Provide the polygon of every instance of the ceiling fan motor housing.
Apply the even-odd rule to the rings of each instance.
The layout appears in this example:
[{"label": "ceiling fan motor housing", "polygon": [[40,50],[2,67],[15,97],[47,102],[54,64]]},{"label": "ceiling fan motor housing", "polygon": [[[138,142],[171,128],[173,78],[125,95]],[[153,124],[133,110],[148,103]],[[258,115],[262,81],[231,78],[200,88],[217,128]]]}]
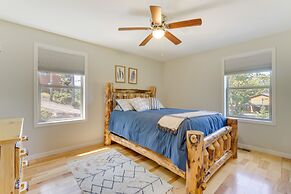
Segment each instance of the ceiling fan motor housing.
[{"label": "ceiling fan motor housing", "polygon": [[164,15],[162,15],[162,22],[159,24],[155,24],[152,19],[150,19],[151,23],[151,26],[152,30],[166,30],[167,28],[166,20],[166,16]]}]

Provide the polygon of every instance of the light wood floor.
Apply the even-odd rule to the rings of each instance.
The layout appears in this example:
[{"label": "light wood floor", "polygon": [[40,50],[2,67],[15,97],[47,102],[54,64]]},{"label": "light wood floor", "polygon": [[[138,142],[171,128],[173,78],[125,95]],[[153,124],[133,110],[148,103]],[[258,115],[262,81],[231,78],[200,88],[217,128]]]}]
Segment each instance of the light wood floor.
[{"label": "light wood floor", "polygon": [[[204,193],[209,194],[263,194],[278,193],[291,194],[291,160],[255,152],[251,152],[240,150],[238,154],[239,158],[235,160],[231,159],[209,182],[207,188]],[[30,189],[29,194],[79,194],[81,193],[71,173],[67,168],[66,164],[70,160],[110,149],[115,149],[127,156],[146,168],[153,173],[161,177],[174,186],[174,194],[181,194],[185,193],[185,181],[181,178],[160,166],[154,162],[128,149],[116,144],[109,147],[99,146],[92,146],[85,148],[33,161],[30,162],[30,166],[24,169],[24,178],[30,182]]]}]

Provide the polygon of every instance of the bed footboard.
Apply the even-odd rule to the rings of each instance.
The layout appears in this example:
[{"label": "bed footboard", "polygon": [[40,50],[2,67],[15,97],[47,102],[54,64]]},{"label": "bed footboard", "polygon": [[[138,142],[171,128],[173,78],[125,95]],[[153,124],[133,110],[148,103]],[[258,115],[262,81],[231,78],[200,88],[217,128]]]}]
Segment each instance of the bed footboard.
[{"label": "bed footboard", "polygon": [[202,193],[202,191],[206,188],[203,188],[205,184],[203,184],[203,164],[204,148],[203,150],[204,144],[204,135],[202,132],[198,131],[187,131],[186,143],[187,147],[187,153],[186,174],[186,192],[188,193],[195,194]]},{"label": "bed footboard", "polygon": [[219,169],[224,164],[232,157],[237,159],[237,149],[238,135],[237,120],[231,119],[227,119],[227,126],[222,128],[215,132],[205,137],[202,132],[198,131],[187,131],[186,139],[187,151],[186,178],[186,192],[190,194],[201,194],[206,187],[206,184],[209,180]]}]

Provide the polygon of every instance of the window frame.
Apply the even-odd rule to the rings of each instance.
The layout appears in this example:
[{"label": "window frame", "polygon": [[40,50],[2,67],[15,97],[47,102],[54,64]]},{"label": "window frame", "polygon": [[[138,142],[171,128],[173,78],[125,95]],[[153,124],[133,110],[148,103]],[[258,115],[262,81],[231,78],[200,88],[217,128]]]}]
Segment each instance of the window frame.
[{"label": "window frame", "polygon": [[[67,124],[80,123],[87,121],[88,115],[87,111],[88,93],[87,89],[88,83],[88,54],[83,52],[74,51],[66,49],[48,45],[35,42],[34,45],[34,125],[36,128],[39,127],[51,126]],[[39,122],[40,120],[40,110],[41,100],[40,89],[41,89],[38,77],[38,52],[39,48],[42,48],[52,50],[57,52],[61,52],[69,54],[81,55],[85,58],[84,75],[82,79],[82,88],[83,92],[82,99],[83,99],[82,106],[83,110],[82,111],[82,117],[74,119],[66,119],[58,121],[43,122]],[[50,85],[50,87],[55,87],[52,85]],[[65,88],[66,86],[62,87],[60,88]],[[54,73],[59,73],[57,72],[51,72]]]},{"label": "window frame", "polygon": [[[225,74],[225,61],[231,59],[246,57],[257,55],[266,52],[271,52],[272,54],[272,65],[271,77],[270,92],[271,106],[270,104],[271,113],[270,111],[271,116],[270,120],[257,119],[253,118],[232,117],[228,117],[231,118],[236,119],[241,122],[247,123],[260,124],[270,125],[275,126],[276,124],[276,50],[275,48],[271,48],[269,49],[265,49],[246,53],[223,58],[222,63],[223,86],[223,110],[224,116],[227,116],[227,99],[228,95],[227,90],[227,77]],[[257,88],[259,87],[255,87],[253,88]]]}]

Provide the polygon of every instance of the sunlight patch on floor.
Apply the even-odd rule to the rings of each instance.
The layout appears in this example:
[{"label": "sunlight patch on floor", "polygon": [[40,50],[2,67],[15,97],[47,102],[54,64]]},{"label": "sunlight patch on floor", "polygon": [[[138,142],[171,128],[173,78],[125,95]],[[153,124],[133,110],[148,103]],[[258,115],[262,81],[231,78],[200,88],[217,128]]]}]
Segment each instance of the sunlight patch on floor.
[{"label": "sunlight patch on floor", "polygon": [[99,149],[87,152],[77,155],[77,156],[81,157],[82,156],[90,155],[91,154],[100,152],[105,150],[109,150],[111,148],[101,148]]}]

